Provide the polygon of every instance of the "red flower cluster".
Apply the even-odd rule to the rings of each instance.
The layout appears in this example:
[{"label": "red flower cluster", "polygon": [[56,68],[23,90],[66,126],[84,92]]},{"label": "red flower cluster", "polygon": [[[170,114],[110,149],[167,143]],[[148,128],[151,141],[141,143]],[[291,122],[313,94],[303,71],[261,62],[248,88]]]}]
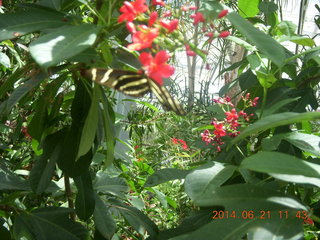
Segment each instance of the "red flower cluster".
[{"label": "red flower cluster", "polygon": [[[143,13],[149,12],[149,7],[145,4],[146,0],[136,0],[133,2],[129,2],[125,1],[123,6],[119,9],[122,14],[118,17],[118,22],[126,21],[126,26],[128,30],[132,35],[132,43],[127,46],[128,49],[136,51],[147,49],[154,50],[153,46],[158,36],[162,34],[163,35],[174,32],[178,28],[179,20],[177,19],[169,20],[164,18],[171,16],[171,11],[166,11],[162,19],[158,19],[158,12],[153,11],[147,16]],[[169,78],[174,72],[174,68],[167,63],[170,57],[168,53],[164,50],[158,51],[154,56],[148,52],[142,52],[139,58],[145,74],[152,79],[159,85],[163,85],[163,78]],[[166,6],[165,2],[161,0],[152,0],[152,6]],[[136,26],[133,22],[137,18],[140,23],[146,21],[147,25],[140,24]]]},{"label": "red flower cluster", "polygon": [[[238,112],[237,111],[231,101],[230,97],[220,98],[214,99],[214,102],[221,105],[222,109],[225,107],[229,108],[231,107],[232,109],[228,111],[225,111],[225,118],[220,121],[214,118],[210,125],[213,125],[214,129],[211,133],[207,128],[201,135],[202,139],[206,144],[206,145],[211,144],[215,146],[218,152],[222,151],[221,150],[221,145],[225,144],[221,138],[227,136],[231,137],[235,137],[241,133],[237,129],[246,122],[249,122],[253,114],[248,115],[242,110]],[[245,108],[257,105],[258,97],[257,97],[250,101],[250,94],[247,94],[243,99],[245,102]]]},{"label": "red flower cluster", "polygon": [[188,147],[185,141],[181,139],[173,138],[172,139],[172,143],[175,144],[181,144],[182,148],[185,150],[189,149],[188,148]]}]

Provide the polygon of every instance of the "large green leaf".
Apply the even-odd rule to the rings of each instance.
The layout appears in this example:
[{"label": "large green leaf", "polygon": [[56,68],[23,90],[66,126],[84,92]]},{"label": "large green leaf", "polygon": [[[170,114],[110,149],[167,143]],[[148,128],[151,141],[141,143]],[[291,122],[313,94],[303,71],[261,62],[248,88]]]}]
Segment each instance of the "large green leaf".
[{"label": "large green leaf", "polygon": [[276,152],[260,152],[243,160],[240,167],[254,171],[266,173],[278,179],[290,182],[308,184],[312,184],[316,186],[320,187],[320,165],[308,162],[290,155],[282,153]]},{"label": "large green leaf", "polygon": [[112,216],[107,206],[99,196],[100,195],[95,194],[95,208],[93,216],[93,221],[94,219],[95,226],[102,236],[106,239],[111,239],[114,234],[116,229],[116,225],[115,221]]},{"label": "large green leaf", "polygon": [[186,176],[185,183],[185,190],[189,197],[194,201],[201,199],[204,194],[209,191],[209,192],[213,190],[218,187],[230,178],[234,172],[236,168],[235,166],[227,165],[217,162],[213,162],[202,166],[194,170]]},{"label": "large green leaf", "polygon": [[252,17],[256,16],[259,12],[258,6],[259,2],[259,0],[239,0],[238,3],[238,5],[240,16],[245,17]]},{"label": "large green leaf", "polygon": [[43,144],[43,154],[35,160],[35,163],[30,173],[29,179],[30,181],[30,185],[33,191],[37,194],[43,193],[47,188],[49,186],[52,179],[61,148],[61,139],[64,133],[65,132],[61,131],[54,134],[47,136]]},{"label": "large green leaf", "polygon": [[41,81],[45,79],[47,76],[44,72],[40,72],[36,74],[31,78],[21,85],[11,93],[10,97],[5,101],[0,104],[0,113],[7,114],[11,111],[12,107],[18,102],[27,94],[37,86],[39,85]]},{"label": "large green leaf", "polygon": [[130,225],[139,233],[143,235],[144,235],[146,230],[151,237],[151,238],[155,236],[158,231],[158,229],[154,222],[152,222],[148,216],[142,213],[142,212],[135,208],[127,205],[115,200],[114,200],[109,199],[111,200],[109,200],[113,207],[117,209]]},{"label": "large green leaf", "polygon": [[96,175],[96,177],[93,186],[94,189],[99,192],[111,194],[118,196],[123,196],[123,193],[128,191],[128,187],[126,183],[122,178],[116,177],[113,178],[109,177],[107,173],[103,171],[99,171]]},{"label": "large green leaf", "polygon": [[284,48],[276,41],[268,35],[260,31],[249,23],[249,22],[244,19],[234,12],[232,12],[227,15],[227,17],[233,25],[233,26],[237,28],[242,35],[248,39],[248,41],[252,43],[273,62],[280,67],[283,65],[286,58]]},{"label": "large green leaf", "polygon": [[37,140],[39,143],[41,140],[42,136],[45,132],[46,125],[48,124],[48,110],[51,104],[52,99],[54,99],[56,95],[57,92],[66,78],[66,75],[63,75],[58,78],[51,82],[52,83],[47,84],[41,96],[36,103],[35,113],[31,121],[28,126],[28,132],[32,137],[32,138]]},{"label": "large green leaf", "polygon": [[64,14],[52,10],[46,9],[30,9],[14,13],[0,14],[0,41],[15,38],[25,34],[37,31],[44,29],[60,27],[64,25],[69,24],[68,19],[64,18]]},{"label": "large green leaf", "polygon": [[91,148],[95,138],[98,125],[99,113],[99,104],[100,88],[96,84],[94,88],[93,88],[91,104],[87,117],[85,121],[81,136],[81,138],[79,148],[78,157],[79,157],[87,153]]},{"label": "large green leaf", "polygon": [[155,186],[162,183],[173,180],[177,179],[181,179],[185,178],[188,173],[190,173],[190,171],[189,170],[185,170],[172,168],[167,168],[165,169],[160,169],[150,176],[148,178],[145,184],[145,187],[150,187]]},{"label": "large green leaf", "polygon": [[[206,194],[202,199],[198,199],[195,204],[202,207],[216,206],[220,206],[224,207],[220,218],[214,220],[193,232],[171,239],[177,240],[208,239],[208,240],[223,239],[240,239],[247,233],[254,234],[263,230],[267,230],[273,239],[301,239],[302,232],[301,219],[295,218],[296,211],[304,211],[308,212],[308,208],[294,199],[275,190],[260,186],[245,184],[238,184],[220,187]],[[230,215],[234,213],[234,218]]]},{"label": "large green leaf", "polygon": [[79,218],[84,221],[88,220],[91,215],[93,214],[95,207],[95,202],[94,193],[93,189],[92,182],[89,170],[87,170],[80,176],[74,178],[74,181],[76,186],[78,190],[76,199],[75,203],[76,213]]},{"label": "large green leaf", "polygon": [[99,30],[96,26],[87,24],[82,25],[65,27],[56,31],[42,36],[30,44],[30,53],[37,63],[43,67],[47,67],[52,66],[62,61],[72,57],[83,51],[91,46],[95,41]]},{"label": "large green leaf", "polygon": [[252,134],[267,130],[268,129],[276,127],[304,121],[313,120],[320,118],[320,112],[311,112],[299,113],[289,112],[285,112],[283,113],[279,113],[271,115],[270,115],[259,120],[253,124],[249,126],[243,131],[242,130],[241,134],[231,141],[232,144],[239,142],[241,140],[246,137],[251,135]]},{"label": "large green leaf", "polygon": [[29,186],[29,185],[28,181],[22,179],[16,175],[12,173],[13,174],[7,174],[3,172],[0,171],[0,190],[31,190]]},{"label": "large green leaf", "polygon": [[32,240],[36,239],[57,240],[84,240],[88,239],[88,233],[86,229],[79,223],[74,222],[70,220],[69,215],[72,210],[66,208],[50,207],[38,209],[30,213],[22,213],[15,218],[13,229],[13,234],[15,239],[25,239]]}]

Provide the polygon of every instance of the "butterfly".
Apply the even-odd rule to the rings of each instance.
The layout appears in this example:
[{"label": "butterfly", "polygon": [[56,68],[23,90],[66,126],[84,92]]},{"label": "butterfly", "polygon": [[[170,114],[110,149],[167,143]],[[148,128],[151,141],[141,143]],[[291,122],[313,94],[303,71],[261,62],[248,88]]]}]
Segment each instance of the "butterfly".
[{"label": "butterfly", "polygon": [[141,97],[147,93],[151,91],[155,95],[159,101],[163,106],[165,110],[169,111],[173,111],[179,115],[184,115],[186,114],[179,102],[171,96],[167,89],[163,86],[158,85],[157,83],[143,74],[131,71],[111,69],[95,68],[91,68],[93,69],[86,70],[84,74],[87,77],[91,79],[95,82],[101,85],[109,87],[121,92],[127,95],[135,97]]}]

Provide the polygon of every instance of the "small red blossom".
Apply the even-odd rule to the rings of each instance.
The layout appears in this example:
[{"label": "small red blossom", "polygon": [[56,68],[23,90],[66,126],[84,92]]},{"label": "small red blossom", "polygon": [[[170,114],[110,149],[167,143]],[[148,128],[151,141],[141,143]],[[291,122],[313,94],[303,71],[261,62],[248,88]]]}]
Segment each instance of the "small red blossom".
[{"label": "small red blossom", "polygon": [[166,6],[164,5],[166,5],[165,2],[164,2],[161,0],[152,0],[152,5]]},{"label": "small red blossom", "polygon": [[190,15],[190,17],[194,19],[194,23],[192,24],[196,25],[200,22],[205,22],[205,20],[203,14],[201,12],[197,12],[194,14]]},{"label": "small red blossom", "polygon": [[197,10],[199,8],[195,6],[191,6],[190,5],[189,10]]},{"label": "small red blossom", "polygon": [[139,145],[137,145],[133,147],[135,148],[133,149],[137,150],[139,147]]},{"label": "small red blossom", "polygon": [[192,51],[189,45],[187,44],[185,44],[186,52],[187,56],[196,56],[197,55],[196,52]]},{"label": "small red blossom", "polygon": [[217,36],[220,38],[225,38],[229,36],[230,34],[230,32],[228,31],[224,31],[222,32]]},{"label": "small red blossom", "polygon": [[189,7],[184,5],[184,6],[181,7],[181,10],[184,11],[188,11],[189,9]]},{"label": "small red blossom", "polygon": [[120,23],[124,21],[128,21],[130,22],[134,20],[137,16],[138,15],[147,11],[148,10],[148,6],[144,4],[146,0],[137,0],[133,2],[131,2],[125,1],[123,5],[119,10],[122,14],[119,16],[118,21]]},{"label": "small red blossom", "polygon": [[165,17],[168,17],[172,15],[172,12],[169,10],[165,11],[165,13],[161,16]]},{"label": "small red blossom", "polygon": [[28,128],[26,126],[22,126],[21,131],[28,140],[31,140],[32,138],[30,134],[28,132]]},{"label": "small red blossom", "polygon": [[167,63],[167,62],[170,57],[168,53],[164,50],[160,50],[154,57],[154,59],[152,55],[146,52],[141,53],[139,58],[141,63],[142,64],[145,71],[146,75],[155,81],[158,85],[162,86],[163,84],[163,78],[167,78],[171,76],[174,72],[174,68],[168,64]]},{"label": "small red blossom", "polygon": [[134,23],[132,22],[127,22],[126,24],[126,28],[127,28],[129,32],[133,34],[136,33],[136,29]]},{"label": "small red blossom", "polygon": [[210,33],[207,33],[204,35],[210,38],[213,38],[214,37],[214,33],[212,32],[208,32]]},{"label": "small red blossom", "polygon": [[178,139],[177,138],[173,138],[171,139],[174,144],[179,144]]},{"label": "small red blossom", "polygon": [[133,43],[128,45],[127,48],[131,50],[142,50],[142,49],[151,47],[154,40],[159,34],[159,29],[157,28],[148,28],[148,27],[144,25],[140,25],[139,27],[141,30],[134,33],[132,37],[132,41]]},{"label": "small red blossom", "polygon": [[0,0],[0,8],[2,5],[2,0]]},{"label": "small red blossom", "polygon": [[148,26],[150,27],[155,23],[158,18],[158,13],[155,11],[153,11],[150,15],[150,17],[148,22]]},{"label": "small red blossom", "polygon": [[220,138],[221,137],[226,136],[226,133],[225,128],[223,123],[219,123],[213,122],[213,124],[215,128],[214,132],[213,132],[216,136]]},{"label": "small red blossom", "polygon": [[169,33],[170,33],[177,29],[179,22],[179,20],[177,19],[175,19],[171,21],[167,20],[160,20],[160,22],[161,26],[167,29]]},{"label": "small red blossom", "polygon": [[225,112],[227,122],[231,122],[236,121],[239,117],[239,116],[236,111],[237,110],[233,108],[230,112]]},{"label": "small red blossom", "polygon": [[259,97],[256,97],[253,99],[252,106],[256,106],[258,103]]},{"label": "small red blossom", "polygon": [[226,9],[224,10],[223,10],[219,13],[218,18],[222,18],[226,16],[228,14],[228,10]]}]

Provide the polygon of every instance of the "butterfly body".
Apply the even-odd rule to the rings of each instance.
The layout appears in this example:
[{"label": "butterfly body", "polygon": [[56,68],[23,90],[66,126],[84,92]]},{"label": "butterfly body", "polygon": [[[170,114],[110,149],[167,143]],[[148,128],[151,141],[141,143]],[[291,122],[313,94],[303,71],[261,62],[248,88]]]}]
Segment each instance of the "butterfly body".
[{"label": "butterfly body", "polygon": [[158,99],[165,109],[169,111],[173,111],[179,115],[185,115],[185,113],[178,101],[173,98],[165,87],[159,85],[151,79],[143,74],[138,73],[131,71],[110,69],[95,68],[85,71],[85,76],[92,79],[95,82],[101,85],[109,87],[119,91],[127,95],[135,97],[141,97],[147,93],[151,91]]}]

